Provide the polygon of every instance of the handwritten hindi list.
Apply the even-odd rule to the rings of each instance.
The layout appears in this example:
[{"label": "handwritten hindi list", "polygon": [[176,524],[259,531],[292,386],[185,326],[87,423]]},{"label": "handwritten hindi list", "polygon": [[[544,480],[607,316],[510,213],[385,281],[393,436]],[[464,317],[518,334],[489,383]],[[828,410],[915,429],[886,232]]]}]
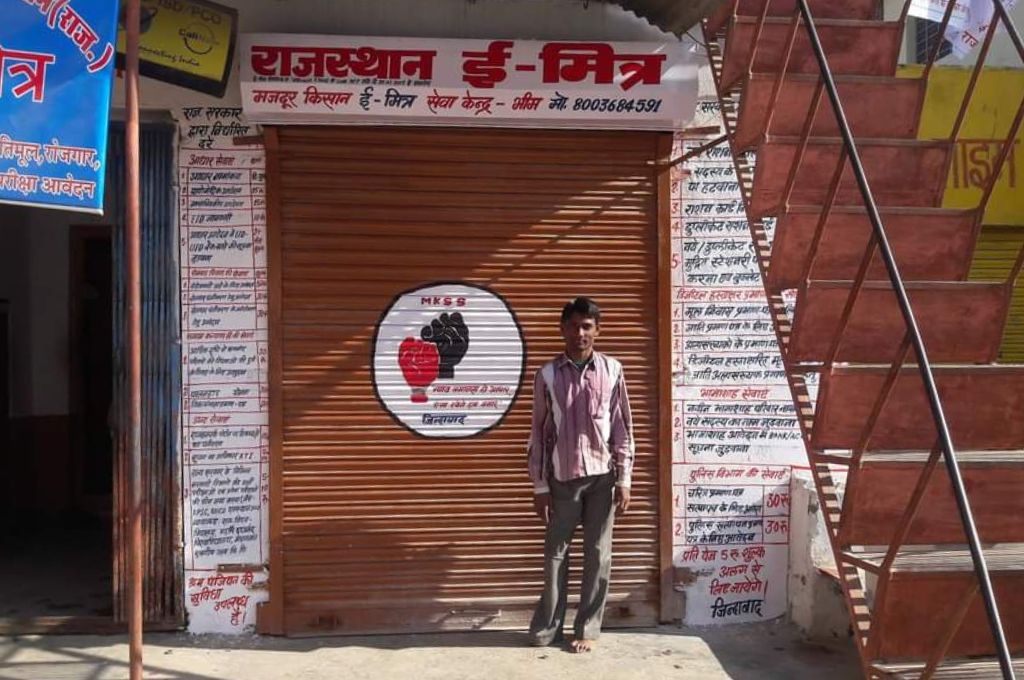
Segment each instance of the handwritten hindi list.
[{"label": "handwritten hindi list", "polygon": [[182,315],[184,507],[187,582],[186,602],[192,632],[228,632],[253,623],[256,601],[252,586],[264,583],[269,502],[268,433],[265,161],[262,146],[235,146],[233,137],[255,134],[249,125],[242,123],[239,108],[194,108],[180,110],[179,205]]},{"label": "handwritten hindi list", "polygon": [[[729,147],[724,143],[689,161],[673,180],[673,358],[674,380],[673,419],[673,525],[675,565],[685,592],[685,623],[698,625],[755,621],[781,616],[786,610],[791,465],[807,465],[801,438],[766,300]],[[679,136],[673,156],[695,148],[710,139]],[[701,102],[704,113],[717,118],[717,102]]]}]

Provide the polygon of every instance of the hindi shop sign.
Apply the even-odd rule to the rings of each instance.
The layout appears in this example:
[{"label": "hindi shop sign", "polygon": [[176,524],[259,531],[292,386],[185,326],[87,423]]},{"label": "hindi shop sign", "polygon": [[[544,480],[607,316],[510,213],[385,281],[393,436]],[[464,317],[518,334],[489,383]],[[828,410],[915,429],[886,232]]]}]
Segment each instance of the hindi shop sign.
[{"label": "hindi shop sign", "polygon": [[373,386],[378,400],[395,421],[416,434],[431,438],[467,438],[483,433],[498,425],[511,407],[521,387],[525,363],[525,344],[518,320],[504,299],[488,289],[463,282],[430,284],[399,294],[384,312],[375,332],[371,362]]},{"label": "hindi shop sign", "polygon": [[5,11],[0,26],[0,202],[102,213],[105,164],[118,6],[117,0],[4,0]]},{"label": "hindi shop sign", "polygon": [[248,34],[241,37],[243,109],[253,122],[288,124],[384,124],[671,130],[683,127],[694,115],[697,91],[697,59],[680,43],[550,42],[511,40],[453,40],[269,34]]}]

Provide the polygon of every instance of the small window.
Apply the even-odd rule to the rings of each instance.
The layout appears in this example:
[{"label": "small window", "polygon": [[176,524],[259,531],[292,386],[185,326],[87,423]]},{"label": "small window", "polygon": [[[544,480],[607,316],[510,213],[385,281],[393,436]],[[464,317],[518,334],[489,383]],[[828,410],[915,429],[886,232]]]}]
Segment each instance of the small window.
[{"label": "small window", "polygon": [[915,18],[915,63],[926,63],[937,41],[942,41],[936,61],[950,54],[952,50],[952,44],[940,34],[941,22],[932,21],[927,19]]}]

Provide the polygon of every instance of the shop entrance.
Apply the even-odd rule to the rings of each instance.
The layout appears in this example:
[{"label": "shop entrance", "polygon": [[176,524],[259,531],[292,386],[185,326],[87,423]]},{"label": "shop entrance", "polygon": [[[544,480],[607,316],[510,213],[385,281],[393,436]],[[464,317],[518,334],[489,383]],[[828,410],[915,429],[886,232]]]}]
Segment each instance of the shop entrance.
[{"label": "shop entrance", "polygon": [[[126,345],[122,183],[124,172],[123,129],[115,124],[109,141],[105,216],[101,219],[63,211],[0,205],[0,633],[101,632],[124,629],[127,597],[126,468],[127,420],[124,411]],[[173,127],[156,125],[142,129],[143,404],[144,556],[147,572],[144,588],[145,616],[149,629],[178,627],[182,623],[180,532],[180,460],[178,452],[180,370],[174,193]]]},{"label": "shop entrance", "polygon": [[4,484],[0,499],[0,616],[10,630],[96,630],[112,623],[112,500],[113,440],[108,418],[112,397],[112,260],[110,227],[102,224],[73,224],[80,216],[52,211],[22,209],[5,206],[0,209],[0,250],[4,272],[0,293],[4,301],[0,325],[0,406],[3,414],[0,429],[0,477]]},{"label": "shop entrance", "polygon": [[[615,559],[606,624],[622,626],[650,625],[658,621],[662,568],[659,510],[668,439],[668,393],[658,377],[669,375],[661,323],[667,320],[668,153],[672,137],[655,132],[333,128],[283,128],[268,132],[269,264],[271,337],[271,598],[260,612],[261,630],[291,635],[493,629],[525,626],[541,588],[543,530],[531,511],[525,455],[535,370],[561,349],[557,323],[562,305],[577,294],[595,297],[605,308],[601,349],[622,360],[630,383],[637,443],[633,510],[615,525]],[[407,335],[414,350],[423,323],[450,327],[462,343],[449,368],[424,378],[391,349]],[[467,428],[456,437],[437,433],[437,427]],[[510,371],[516,396],[506,409]],[[578,579],[578,558],[569,569]]]}]

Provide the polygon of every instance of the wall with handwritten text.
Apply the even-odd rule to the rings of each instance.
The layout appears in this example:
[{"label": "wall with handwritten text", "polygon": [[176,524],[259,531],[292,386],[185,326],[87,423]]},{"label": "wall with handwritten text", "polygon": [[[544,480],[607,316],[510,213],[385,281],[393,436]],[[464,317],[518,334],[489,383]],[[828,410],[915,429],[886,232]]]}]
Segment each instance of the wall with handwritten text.
[{"label": "wall with handwritten text", "polygon": [[255,134],[255,129],[243,121],[239,107],[190,107],[176,112],[180,128],[178,184],[181,267],[183,394],[183,507],[185,550],[185,604],[191,632],[241,632],[255,624],[255,605],[265,600],[269,502],[268,431],[265,158],[261,145],[237,146],[233,139]]},{"label": "wall with handwritten text", "polygon": [[[677,588],[684,593],[684,622],[692,625],[749,622],[778,617],[786,612],[791,466],[807,465],[802,442],[765,296],[729,147],[722,143],[682,165],[674,175],[672,200],[673,332],[673,549]],[[699,103],[696,126],[721,125],[718,103],[709,98]],[[674,157],[698,147],[719,134],[696,136],[677,135]]]}]

